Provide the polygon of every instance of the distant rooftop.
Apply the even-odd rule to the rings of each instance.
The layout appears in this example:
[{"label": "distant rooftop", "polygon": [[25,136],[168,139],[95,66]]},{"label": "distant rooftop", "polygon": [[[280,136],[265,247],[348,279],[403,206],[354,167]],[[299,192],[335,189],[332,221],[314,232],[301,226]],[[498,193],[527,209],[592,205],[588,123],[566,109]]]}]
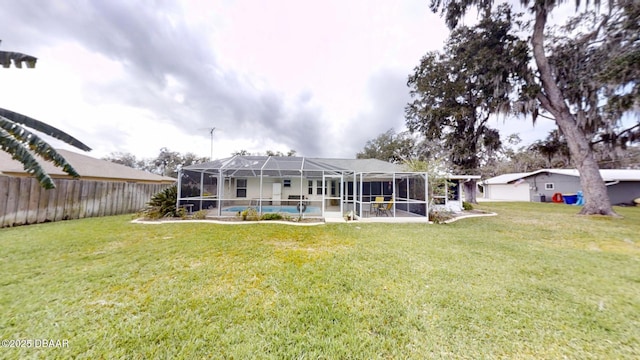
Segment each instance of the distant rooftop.
[{"label": "distant rooftop", "polygon": [[[484,183],[489,184],[505,184],[513,182],[520,179],[544,173],[558,174],[561,175],[580,177],[578,169],[542,169],[533,172],[525,173],[510,173],[501,175],[485,180]],[[608,182],[615,181],[640,181],[640,170],[626,169],[601,169],[600,173],[604,181]]]},{"label": "distant rooftop", "polygon": [[[141,182],[162,183],[174,183],[176,179],[151,173],[108,161],[94,158],[89,156],[62,149],[55,149],[59,154],[64,157],[81,176],[81,179],[96,180]],[[12,159],[8,153],[0,151],[0,174],[18,176],[26,176],[27,174],[22,164],[18,161]],[[41,160],[40,164],[49,175],[54,178],[65,178],[70,176],[61,169],[48,161]]]}]

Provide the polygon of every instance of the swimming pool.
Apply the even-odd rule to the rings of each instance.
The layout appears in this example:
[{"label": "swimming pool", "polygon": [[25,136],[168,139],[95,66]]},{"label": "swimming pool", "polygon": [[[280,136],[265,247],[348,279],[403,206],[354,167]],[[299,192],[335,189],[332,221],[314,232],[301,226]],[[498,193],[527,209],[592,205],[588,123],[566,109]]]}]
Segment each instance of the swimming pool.
[{"label": "swimming pool", "polygon": [[[276,213],[281,212],[285,213],[298,214],[299,212],[296,206],[262,206],[262,213]],[[222,211],[225,212],[240,212],[246,210],[249,206],[233,206],[231,207],[223,208]],[[307,213],[321,213],[321,208],[312,206],[307,206],[305,211],[302,212]],[[257,205],[254,209],[258,210]]]}]

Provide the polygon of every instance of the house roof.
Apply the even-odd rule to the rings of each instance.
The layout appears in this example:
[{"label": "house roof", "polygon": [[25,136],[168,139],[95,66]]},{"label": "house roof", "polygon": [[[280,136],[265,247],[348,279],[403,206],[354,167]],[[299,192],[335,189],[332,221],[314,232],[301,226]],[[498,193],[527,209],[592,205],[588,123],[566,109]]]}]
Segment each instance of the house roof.
[{"label": "house roof", "polygon": [[[212,173],[224,172],[224,176],[237,177],[277,176],[279,177],[300,176],[302,172],[309,176],[318,176],[323,172],[338,175],[345,172],[352,173],[363,173],[375,177],[389,177],[389,174],[407,174],[424,173],[410,171],[404,165],[392,163],[376,159],[347,159],[265,156],[247,156],[238,155],[230,157],[183,167],[185,171]],[[462,175],[444,174],[443,176],[449,179],[480,179],[479,175]]]},{"label": "house roof", "polygon": [[507,184],[514,181],[527,176],[532,173],[507,173],[509,174],[504,174],[487,179],[482,182],[485,184],[492,185],[503,184]]},{"label": "house roof", "polygon": [[[615,181],[640,181],[640,170],[618,169],[601,169],[600,173],[604,181],[608,182]],[[542,173],[547,173],[579,177],[580,175],[578,169],[540,169],[542,170],[535,171],[523,177],[527,177],[536,175]]]},{"label": "house roof", "polygon": [[[171,183],[176,182],[174,178],[154,174],[144,171],[135,169],[122,165],[80,154],[70,151],[62,149],[55,149],[59,154],[64,157],[81,176],[82,179],[98,179],[114,181],[133,181],[142,182]],[[7,175],[24,176],[27,174],[22,164],[16,160],[13,160],[9,154],[4,152],[0,152],[0,173]],[[52,163],[44,160],[39,163],[49,175],[55,178],[70,176]]]},{"label": "house roof", "polygon": [[[485,180],[484,183],[489,185],[494,184],[505,184],[513,182],[519,179],[525,178],[544,173],[556,174],[561,175],[579,177],[580,175],[578,169],[542,169],[528,173],[517,173],[505,174]],[[605,182],[620,181],[640,181],[640,170],[618,169],[601,169],[600,174]]]}]

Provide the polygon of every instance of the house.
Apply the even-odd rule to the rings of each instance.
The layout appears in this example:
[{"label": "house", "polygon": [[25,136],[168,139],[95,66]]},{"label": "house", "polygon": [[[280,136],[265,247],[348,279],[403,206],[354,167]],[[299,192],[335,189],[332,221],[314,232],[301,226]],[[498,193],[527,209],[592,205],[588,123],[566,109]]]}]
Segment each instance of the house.
[{"label": "house", "polygon": [[[171,184],[175,183],[176,179],[151,173],[108,161],[94,158],[89,156],[62,149],[55,149],[59,154],[64,157],[69,164],[81,175],[80,179],[84,180],[138,183],[163,184]],[[25,177],[32,176],[24,170],[22,163],[12,159],[11,155],[5,152],[0,152],[0,175],[19,177]],[[47,161],[41,161],[40,164],[52,179],[73,179],[66,173],[62,169]]]},{"label": "house", "polygon": [[[239,155],[206,163],[187,166],[180,170],[178,205],[192,211],[207,210],[215,216],[234,216],[251,206],[259,213],[286,212],[296,216],[341,217],[346,213],[352,212],[355,217],[363,218],[377,216],[400,217],[427,217],[429,206],[427,183],[428,179],[427,173],[407,171],[403,166],[374,159],[341,159],[263,156],[243,156]],[[445,203],[454,201],[447,198]]]},{"label": "house", "polygon": [[144,208],[151,197],[155,194],[174,184],[176,180],[170,177],[161,176],[121,165],[65,150],[55,150],[69,162],[81,176],[76,180],[49,162],[41,161],[41,165],[55,181],[56,189],[43,190],[35,178],[24,170],[22,163],[12,159],[10,155],[0,151],[0,227],[22,225],[64,220],[132,213]]},{"label": "house", "polygon": [[[535,172],[515,174],[507,174],[485,180],[483,183],[485,198],[497,200],[528,201],[543,201],[550,202],[555,194],[574,194],[582,190],[580,182],[580,173],[575,169],[542,169]],[[610,169],[601,169],[600,173],[606,184],[609,196],[612,204],[633,204],[634,199],[640,198],[640,170]]]},{"label": "house", "polygon": [[479,185],[482,188],[483,198],[492,200],[511,201],[530,201],[530,192],[528,184],[524,183],[524,181],[516,181],[521,179],[530,173],[510,173],[501,175],[485,180]]}]

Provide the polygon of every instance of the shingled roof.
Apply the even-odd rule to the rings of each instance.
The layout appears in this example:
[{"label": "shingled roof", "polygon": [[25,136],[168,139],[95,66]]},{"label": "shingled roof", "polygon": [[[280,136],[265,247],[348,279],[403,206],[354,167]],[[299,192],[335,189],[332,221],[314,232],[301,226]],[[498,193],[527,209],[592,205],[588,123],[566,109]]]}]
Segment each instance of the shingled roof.
[{"label": "shingled roof", "polygon": [[[169,184],[173,183],[177,180],[170,177],[162,176],[111,162],[76,153],[71,151],[60,149],[55,150],[64,157],[81,176],[81,179],[90,180],[113,181],[138,182],[149,183],[164,183]],[[9,154],[0,151],[0,174],[14,176],[28,176],[21,163],[12,159]],[[43,160],[39,163],[52,178],[68,178],[70,176],[52,163]]]}]

